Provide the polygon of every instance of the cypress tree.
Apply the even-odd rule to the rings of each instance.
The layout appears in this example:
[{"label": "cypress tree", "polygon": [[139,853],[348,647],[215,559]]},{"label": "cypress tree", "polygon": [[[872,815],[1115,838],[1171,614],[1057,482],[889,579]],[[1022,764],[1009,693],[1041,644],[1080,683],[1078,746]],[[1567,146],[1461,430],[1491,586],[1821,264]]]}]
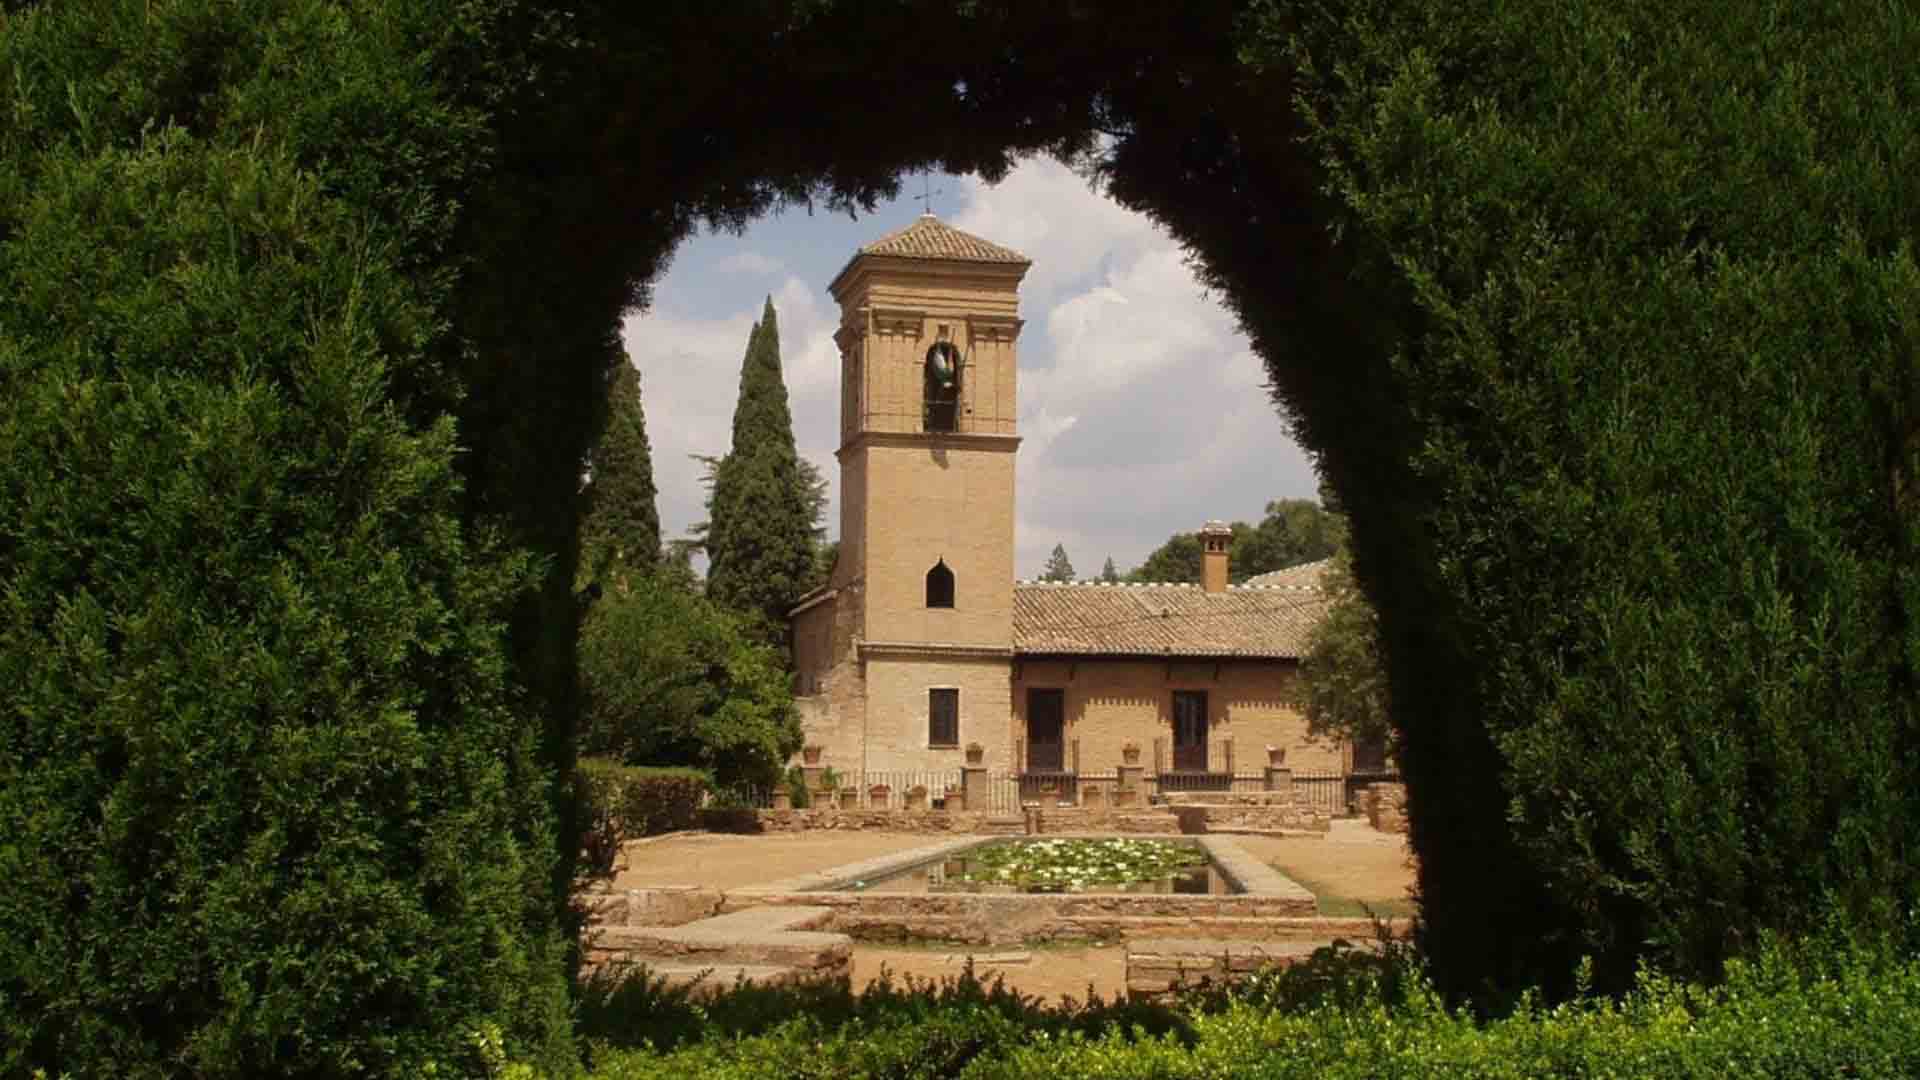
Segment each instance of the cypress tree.
[{"label": "cypress tree", "polygon": [[749,336],[734,419],[732,449],[719,466],[714,484],[707,547],[709,557],[708,594],[713,600],[754,620],[769,641],[783,638],[787,611],[806,588],[813,572],[813,514],[805,474],[795,448],[786,388],[782,377],[776,312],[769,296],[761,318]]},{"label": "cypress tree", "polygon": [[1071,582],[1075,580],[1075,571],[1063,545],[1057,543],[1040,577],[1041,581],[1058,582]]},{"label": "cypress tree", "polygon": [[1102,583],[1117,583],[1122,580],[1110,555],[1105,560],[1099,579]]},{"label": "cypress tree", "polygon": [[583,568],[594,577],[652,573],[660,561],[660,528],[638,371],[624,354],[610,383],[607,426],[593,452],[591,479],[586,501],[586,516],[582,532]]}]

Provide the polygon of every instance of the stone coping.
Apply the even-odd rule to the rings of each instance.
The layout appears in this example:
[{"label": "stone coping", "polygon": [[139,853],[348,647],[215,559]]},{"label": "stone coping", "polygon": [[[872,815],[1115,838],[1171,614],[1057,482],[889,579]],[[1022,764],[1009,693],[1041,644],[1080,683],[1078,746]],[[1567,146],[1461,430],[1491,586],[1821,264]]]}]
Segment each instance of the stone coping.
[{"label": "stone coping", "polygon": [[[730,890],[727,899],[777,896],[796,899],[810,893],[828,893],[844,897],[846,887],[857,882],[877,879],[1007,838],[991,836],[968,836],[884,855],[762,885]],[[1269,898],[1313,909],[1316,900],[1308,890],[1255,857],[1229,836],[1202,835],[1180,837],[1176,842],[1196,845],[1206,852],[1216,868],[1239,892],[1230,896]],[[1142,894],[1083,892],[1010,896],[1005,899],[1016,901],[1044,898],[1054,902],[1082,897],[1116,897]],[[1108,834],[1047,834],[1047,839],[1112,839]],[[1172,897],[1153,893],[1155,900],[1218,901],[1226,897],[1212,896]],[[851,894],[872,897],[892,894],[862,894]]]},{"label": "stone coping", "polygon": [[1243,894],[1266,897],[1281,897],[1313,904],[1316,900],[1308,890],[1250,854],[1237,842],[1226,836],[1203,835],[1195,838],[1208,853],[1214,864]]}]

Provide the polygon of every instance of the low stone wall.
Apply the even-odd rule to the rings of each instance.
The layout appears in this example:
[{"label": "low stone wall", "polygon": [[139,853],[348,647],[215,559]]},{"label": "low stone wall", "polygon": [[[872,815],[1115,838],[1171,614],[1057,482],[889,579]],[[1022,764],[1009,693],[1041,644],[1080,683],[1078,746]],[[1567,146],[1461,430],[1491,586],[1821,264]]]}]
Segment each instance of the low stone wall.
[{"label": "low stone wall", "polygon": [[852,863],[760,886],[732,890],[722,899],[724,911],[761,905],[802,906],[832,911],[827,928],[859,938],[875,940],[929,940],[995,946],[1056,939],[1120,938],[1143,934],[1261,939],[1294,937],[1299,924],[1318,923],[1314,896],[1225,837],[1193,841],[1208,850],[1216,871],[1244,891],[1214,895],[1094,893],[1024,894],[958,892],[898,893],[840,889],[852,881],[877,879],[900,869],[954,855],[980,841],[956,840]]},{"label": "low stone wall", "polygon": [[721,912],[724,898],[722,891],[695,886],[668,885],[618,890],[604,883],[584,894],[583,902],[589,923],[612,926],[677,926],[708,918]]},{"label": "low stone wall", "polygon": [[1253,942],[1182,938],[1151,938],[1128,942],[1126,956],[1126,985],[1129,997],[1154,999],[1168,996],[1180,989],[1203,985],[1218,986],[1231,983],[1259,971],[1287,967],[1310,957],[1317,944],[1310,942]]},{"label": "low stone wall", "polygon": [[816,830],[880,831],[902,833],[980,835],[1021,835],[1027,830],[1023,816],[959,811],[851,810],[824,807],[820,808],[773,810],[703,810],[701,824],[709,831],[743,833],[786,833]]},{"label": "low stone wall", "polygon": [[1181,832],[1192,834],[1232,832],[1268,833],[1311,832],[1324,833],[1331,829],[1331,815],[1285,792],[1193,792],[1169,794],[1168,804],[1181,821]]},{"label": "low stone wall", "polygon": [[1384,833],[1403,834],[1407,832],[1405,787],[1401,783],[1381,782],[1367,785],[1361,797],[1365,814],[1374,829]]}]

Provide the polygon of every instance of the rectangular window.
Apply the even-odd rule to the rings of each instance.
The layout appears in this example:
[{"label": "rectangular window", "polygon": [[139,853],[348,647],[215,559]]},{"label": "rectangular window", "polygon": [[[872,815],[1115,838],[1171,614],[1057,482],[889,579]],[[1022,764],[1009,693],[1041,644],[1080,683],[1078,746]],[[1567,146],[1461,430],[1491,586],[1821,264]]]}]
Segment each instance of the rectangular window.
[{"label": "rectangular window", "polygon": [[929,690],[929,745],[936,747],[954,747],[959,745],[958,697],[959,693],[957,688],[934,688]]}]

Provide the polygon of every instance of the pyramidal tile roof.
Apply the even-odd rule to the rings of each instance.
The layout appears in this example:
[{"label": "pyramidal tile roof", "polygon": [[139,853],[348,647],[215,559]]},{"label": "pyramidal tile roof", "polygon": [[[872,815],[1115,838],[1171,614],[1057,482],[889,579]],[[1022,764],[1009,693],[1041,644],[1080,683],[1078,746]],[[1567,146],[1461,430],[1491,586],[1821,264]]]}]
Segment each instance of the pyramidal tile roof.
[{"label": "pyramidal tile roof", "polygon": [[923,214],[909,226],[894,231],[859,249],[859,254],[978,262],[1027,264],[1032,261],[1020,253],[949,226],[931,214]]}]

